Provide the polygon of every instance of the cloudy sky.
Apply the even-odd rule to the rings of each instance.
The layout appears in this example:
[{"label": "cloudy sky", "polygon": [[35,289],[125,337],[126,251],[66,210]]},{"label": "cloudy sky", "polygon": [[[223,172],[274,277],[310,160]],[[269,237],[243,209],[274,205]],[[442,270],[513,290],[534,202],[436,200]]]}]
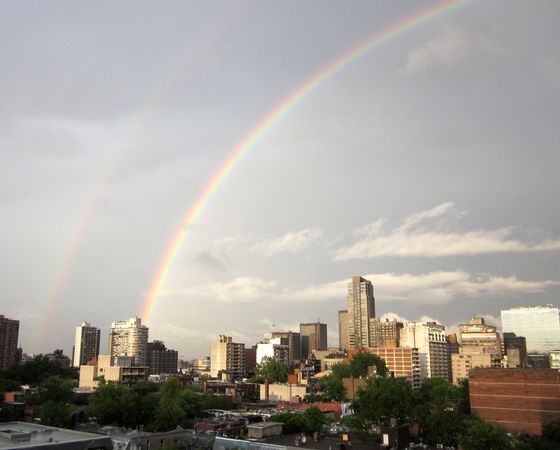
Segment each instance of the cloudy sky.
[{"label": "cloudy sky", "polygon": [[[506,307],[560,302],[560,210],[558,206],[560,87],[560,5],[556,0],[531,2],[496,0],[470,3],[425,21],[368,52],[321,84],[269,127],[227,174],[189,229],[170,266],[148,321],[151,338],[161,339],[187,359],[208,354],[210,342],[223,332],[251,345],[268,330],[297,329],[297,323],[320,320],[328,324],[331,344],[337,344],[337,311],[345,307],[345,285],[352,275],[363,275],[374,283],[378,315],[391,313],[413,320],[430,317],[452,327],[479,313],[494,321]],[[278,105],[322,69],[372,35],[433,3],[417,1],[337,2],[314,0],[274,2],[231,1],[3,2],[0,8],[0,263],[1,280],[0,313],[20,321],[20,342],[26,352],[47,352],[59,347],[71,353],[74,328],[85,320],[101,328],[104,343],[111,322],[142,314],[151,284],[184,217],[237,146]]]}]

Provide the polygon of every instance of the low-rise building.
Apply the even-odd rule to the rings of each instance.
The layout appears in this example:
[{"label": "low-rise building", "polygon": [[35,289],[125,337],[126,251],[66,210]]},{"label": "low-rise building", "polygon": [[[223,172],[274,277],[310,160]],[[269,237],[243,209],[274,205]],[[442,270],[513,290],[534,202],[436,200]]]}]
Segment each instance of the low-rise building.
[{"label": "low-rise building", "polygon": [[472,369],[478,367],[486,367],[488,368],[493,367],[493,358],[491,354],[487,353],[461,353],[463,352],[451,355],[452,376],[452,382],[457,386],[463,379],[469,379],[469,374]]},{"label": "low-rise building", "polygon": [[307,387],[293,384],[279,384],[271,383],[269,384],[265,383],[260,385],[260,399],[262,400],[278,402],[288,402],[297,403],[301,402],[307,393]]},{"label": "low-rise building", "polygon": [[112,440],[106,436],[72,430],[41,425],[33,423],[19,422],[5,422],[0,424],[0,450],[22,448],[28,450],[42,449],[79,450],[93,449],[100,450],[113,450],[113,445]]},{"label": "low-rise building", "polygon": [[391,375],[398,378],[405,378],[410,382],[413,389],[418,389],[421,385],[421,378],[420,357],[417,349],[413,348],[390,348],[379,347],[375,348],[355,349],[349,349],[348,354],[349,358],[362,351],[374,354],[384,360]]},{"label": "low-rise building", "polygon": [[100,355],[94,363],[90,365],[80,366],[79,383],[79,389],[92,390],[97,388],[101,379],[107,381],[113,381],[118,382],[126,386],[130,386],[140,381],[147,380],[148,375],[148,371],[147,367],[135,366],[128,365],[122,366],[113,365],[114,361],[110,355]]}]

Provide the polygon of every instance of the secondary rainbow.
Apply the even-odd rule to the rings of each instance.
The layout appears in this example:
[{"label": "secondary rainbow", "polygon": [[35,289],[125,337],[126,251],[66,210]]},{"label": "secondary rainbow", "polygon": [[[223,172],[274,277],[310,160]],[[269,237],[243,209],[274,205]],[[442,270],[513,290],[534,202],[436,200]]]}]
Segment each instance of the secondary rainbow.
[{"label": "secondary rainbow", "polygon": [[469,3],[474,0],[444,0],[433,4],[399,20],[369,36],[362,42],[334,60],[319,71],[285,98],[265,116],[258,123],[233,150],[227,159],[207,184],[204,190],[191,207],[187,211],[165,252],[157,271],[152,281],[144,303],[141,315],[145,322],[150,321],[156,302],[158,294],[163,286],[172,264],[188,233],[191,226],[200,215],[211,198],[244,154],[256,144],[260,138],[264,134],[282,117],[322,84],[370,51],[426,22],[443,15]]},{"label": "secondary rainbow", "polygon": [[150,114],[155,110],[158,103],[165,95],[181,76],[181,82],[185,84],[184,72],[198,57],[211,51],[210,44],[213,38],[222,38],[237,21],[240,16],[247,10],[248,4],[240,5],[234,2],[231,7],[227,8],[219,17],[194,44],[187,47],[182,57],[175,62],[162,78],[141,102],[140,107],[129,119],[119,137],[107,150],[108,162],[102,167],[87,194],[63,250],[58,261],[54,266],[53,277],[46,291],[46,299],[42,313],[42,319],[34,333],[35,348],[41,348],[42,344],[52,338],[46,334],[49,330],[48,326],[57,313],[56,309],[71,277],[72,268],[75,264],[77,256],[88,232],[94,222],[96,213],[106,194],[111,182],[117,174],[121,160],[128,150],[132,149],[134,136],[146,123]]}]

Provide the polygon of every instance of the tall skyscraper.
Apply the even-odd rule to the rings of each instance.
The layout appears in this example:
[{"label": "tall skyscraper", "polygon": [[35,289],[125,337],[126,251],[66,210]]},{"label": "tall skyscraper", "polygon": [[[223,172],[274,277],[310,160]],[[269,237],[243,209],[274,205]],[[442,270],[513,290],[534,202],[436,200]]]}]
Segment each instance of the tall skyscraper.
[{"label": "tall skyscraper", "polygon": [[319,322],[313,323],[304,323],[300,324],[300,330],[302,354],[302,358],[308,358],[311,353],[315,350],[326,350],[328,346],[327,337],[327,325]]},{"label": "tall skyscraper", "polygon": [[3,315],[0,315],[0,369],[5,369],[9,367],[14,363],[16,359],[19,328],[19,321],[7,318]]},{"label": "tall skyscraper", "polygon": [[85,365],[94,358],[95,358],[99,355],[100,341],[100,331],[97,327],[92,327],[89,323],[84,321],[79,327],[76,327],[75,341],[72,359],[72,365],[75,367],[80,367],[81,365]]},{"label": "tall skyscraper", "polygon": [[136,317],[125,321],[121,321],[113,322],[109,333],[108,352],[112,360],[116,357],[134,357],[134,365],[139,366],[146,366],[147,348],[149,330],[146,326],[141,324],[141,319]]},{"label": "tall skyscraper", "polygon": [[518,307],[501,311],[502,326],[503,332],[510,332],[526,338],[527,353],[545,353],[551,350],[556,350],[560,349],[560,325],[559,310],[550,304],[549,305],[530,307]]},{"label": "tall skyscraper", "polygon": [[359,276],[354,276],[351,283],[347,285],[348,348],[366,348],[370,346],[370,318],[375,317],[375,302],[372,282]]},{"label": "tall skyscraper", "polygon": [[242,343],[234,343],[231,336],[219,335],[219,341],[211,344],[211,363],[210,376],[217,377],[219,372],[222,372],[224,378],[228,378],[232,380],[240,379],[244,377],[246,373],[245,356],[245,345]]}]

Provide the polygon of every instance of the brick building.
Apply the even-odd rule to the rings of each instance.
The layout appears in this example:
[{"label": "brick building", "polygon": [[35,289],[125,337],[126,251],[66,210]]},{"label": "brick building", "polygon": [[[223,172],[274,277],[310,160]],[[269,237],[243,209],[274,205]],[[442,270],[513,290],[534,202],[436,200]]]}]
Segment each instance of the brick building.
[{"label": "brick building", "polygon": [[545,369],[512,369],[476,368],[471,371],[469,381],[471,410],[476,416],[503,426],[508,432],[524,433],[540,435],[542,424],[560,418],[560,374],[557,370]]},{"label": "brick building", "polygon": [[405,378],[410,382],[413,389],[418,389],[421,385],[421,379],[420,364],[418,350],[414,348],[388,348],[376,347],[378,348],[350,349],[348,352],[348,358],[353,358],[355,354],[362,352],[366,352],[374,354],[378,356],[385,361],[387,367],[392,376],[399,378]]}]

